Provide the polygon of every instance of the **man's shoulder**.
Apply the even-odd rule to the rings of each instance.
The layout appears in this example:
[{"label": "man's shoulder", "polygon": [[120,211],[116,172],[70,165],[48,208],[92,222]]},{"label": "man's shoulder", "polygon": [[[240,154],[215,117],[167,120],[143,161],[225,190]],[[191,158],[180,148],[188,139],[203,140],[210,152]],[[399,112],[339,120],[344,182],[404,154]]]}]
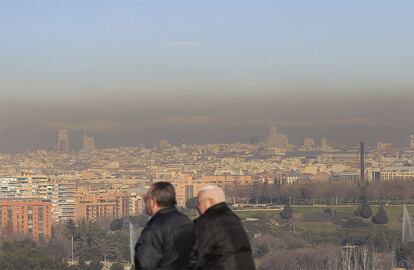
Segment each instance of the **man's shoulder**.
[{"label": "man's shoulder", "polygon": [[192,222],[189,217],[182,213],[176,209],[171,209],[170,211],[161,213],[153,218],[151,222],[153,226],[160,226],[165,225],[170,223],[183,224],[192,224]]},{"label": "man's shoulder", "polygon": [[239,222],[240,220],[238,216],[225,204],[221,204],[221,205],[214,206],[208,211],[205,214],[198,218],[199,219],[196,221],[196,225],[197,223],[201,224],[221,222],[224,220]]}]

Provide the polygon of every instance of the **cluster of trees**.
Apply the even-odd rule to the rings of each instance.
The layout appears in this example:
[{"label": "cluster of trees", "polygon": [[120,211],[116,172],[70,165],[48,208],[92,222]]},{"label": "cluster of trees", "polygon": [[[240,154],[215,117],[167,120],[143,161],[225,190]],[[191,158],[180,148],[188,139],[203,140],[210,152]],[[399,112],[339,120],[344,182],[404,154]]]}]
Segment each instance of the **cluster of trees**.
[{"label": "cluster of trees", "polygon": [[391,265],[412,266],[414,261],[414,247],[401,247],[400,238],[399,234],[391,230],[381,226],[375,227],[374,225],[367,223],[362,219],[355,217],[348,220],[344,225],[342,230],[335,231],[317,232],[302,231],[300,228],[296,228],[296,233],[291,229],[284,231],[283,227],[278,231],[269,231],[263,230],[262,234],[256,234],[252,239],[254,254],[258,261],[258,270],[283,269],[305,269],[309,270],[330,269],[351,269],[356,270],[361,269],[391,269]]},{"label": "cluster of trees", "polygon": [[66,238],[66,240],[71,241],[73,236],[74,250],[74,256],[80,260],[89,261],[109,260],[110,261],[130,261],[129,235],[127,230],[120,230],[116,231],[106,230],[97,224],[95,223],[90,223],[83,221],[77,224],[70,219],[65,226],[63,233]]},{"label": "cluster of trees", "polygon": [[235,203],[263,203],[286,204],[312,204],[316,203],[325,204],[334,204],[359,203],[366,200],[380,204],[383,203],[407,203],[414,202],[414,181],[393,180],[393,181],[367,183],[363,183],[345,181],[322,183],[303,182],[289,185],[258,183],[247,185],[232,184],[225,187],[225,192],[229,199]]},{"label": "cluster of trees", "polygon": [[341,246],[329,243],[315,244],[307,242],[298,234],[286,232],[282,234],[275,236],[271,234],[263,234],[257,237],[252,240],[256,258],[258,258],[258,270],[300,269],[309,270],[319,270],[323,269],[328,270],[367,270],[390,269],[393,263],[393,259],[392,252],[385,252],[379,253],[374,248],[367,246]]},{"label": "cluster of trees", "polygon": [[413,269],[414,265],[414,242],[412,242],[401,246],[397,249],[395,253],[395,257],[397,262],[397,266],[399,267],[403,267],[407,269]]},{"label": "cluster of trees", "polygon": [[66,263],[62,258],[54,256],[49,251],[47,247],[41,248],[38,247],[35,242],[25,239],[26,240],[11,242],[6,242],[1,245],[0,252],[0,269],[15,270],[31,269],[34,270],[59,269],[63,270],[70,269]]},{"label": "cluster of trees", "polygon": [[371,218],[373,219],[371,219],[373,223],[382,225],[388,223],[388,216],[383,205],[381,205],[376,215],[373,216],[372,211],[367,201],[365,200],[361,207],[357,209],[354,213],[356,216],[367,219]]},{"label": "cluster of trees", "polygon": [[[124,262],[130,260],[129,233],[123,227],[118,230],[108,230],[95,223],[82,222],[76,223],[70,219],[65,225],[53,226],[53,237],[48,243],[37,242],[27,239],[15,238],[17,239],[2,243],[0,250],[0,269],[15,270],[29,269],[34,270],[101,270],[103,265],[100,261]],[[121,263],[113,263],[111,270],[119,270],[124,268]],[[75,265],[71,264],[72,237],[73,239]],[[145,218],[135,218],[134,222],[144,222]],[[113,222],[114,227],[120,222]]]},{"label": "cluster of trees", "polygon": [[3,243],[0,249],[0,269],[15,270],[24,270],[28,269],[33,270],[57,270],[55,269],[64,270],[102,270],[103,264],[97,260],[91,261],[87,263],[83,260],[79,260],[79,263],[71,266],[65,258],[57,256],[53,246],[48,245],[42,246],[33,241],[28,239],[26,239],[19,241],[7,242]]}]

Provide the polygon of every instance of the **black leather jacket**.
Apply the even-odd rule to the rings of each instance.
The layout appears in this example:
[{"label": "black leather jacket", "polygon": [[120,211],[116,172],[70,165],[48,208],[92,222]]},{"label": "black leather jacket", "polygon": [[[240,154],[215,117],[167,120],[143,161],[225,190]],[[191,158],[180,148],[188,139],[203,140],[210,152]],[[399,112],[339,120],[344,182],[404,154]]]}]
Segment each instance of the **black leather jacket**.
[{"label": "black leather jacket", "polygon": [[219,203],[208,209],[205,213],[195,220],[195,225],[197,241],[196,248],[193,253],[190,264],[190,268],[198,270],[254,270],[255,266],[252,254],[250,243],[246,232],[238,216],[233,213],[226,203]]},{"label": "black leather jacket", "polygon": [[169,207],[161,210],[151,217],[145,226],[135,246],[135,259],[134,257],[135,270],[177,270],[188,269],[188,263],[195,240],[195,236],[193,224],[189,218],[177,210],[176,207]]}]

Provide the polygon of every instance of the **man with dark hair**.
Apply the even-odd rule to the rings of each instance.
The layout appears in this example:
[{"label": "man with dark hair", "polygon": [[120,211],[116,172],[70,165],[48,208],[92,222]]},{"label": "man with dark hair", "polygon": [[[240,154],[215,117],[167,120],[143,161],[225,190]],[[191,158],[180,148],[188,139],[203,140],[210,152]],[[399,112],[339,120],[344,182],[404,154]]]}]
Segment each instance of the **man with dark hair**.
[{"label": "man with dark hair", "polygon": [[146,212],[151,216],[135,246],[135,259],[134,257],[135,270],[182,270],[187,268],[191,253],[195,240],[195,234],[192,221],[186,216],[178,211],[176,207],[176,196],[174,188],[169,182],[157,182],[152,185],[144,198],[146,205]]}]

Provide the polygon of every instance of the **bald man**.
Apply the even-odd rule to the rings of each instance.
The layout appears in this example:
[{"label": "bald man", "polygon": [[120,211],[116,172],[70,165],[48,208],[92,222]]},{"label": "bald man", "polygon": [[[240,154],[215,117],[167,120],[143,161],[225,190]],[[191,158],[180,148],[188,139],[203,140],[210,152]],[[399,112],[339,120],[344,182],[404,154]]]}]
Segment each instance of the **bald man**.
[{"label": "bald man", "polygon": [[222,189],[216,186],[208,186],[199,191],[197,199],[197,208],[200,215],[194,222],[195,226],[197,241],[196,247],[193,253],[190,268],[196,270],[254,270],[255,266],[248,237],[238,216],[234,214],[225,202],[225,195]]}]

